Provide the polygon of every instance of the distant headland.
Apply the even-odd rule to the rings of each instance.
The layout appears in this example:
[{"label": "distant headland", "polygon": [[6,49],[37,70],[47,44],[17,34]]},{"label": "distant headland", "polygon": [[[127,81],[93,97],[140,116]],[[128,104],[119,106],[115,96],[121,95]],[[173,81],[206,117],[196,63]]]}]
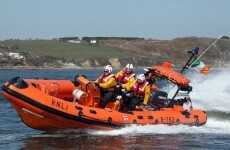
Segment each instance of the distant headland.
[{"label": "distant headland", "polygon": [[[160,40],[148,39],[133,37],[84,37],[80,39],[77,37],[64,37],[50,40],[32,39],[23,40],[15,39],[11,39],[3,41],[0,41],[0,69],[66,69],[89,68],[101,68],[109,63],[115,68],[121,68],[128,63],[132,63],[136,67],[148,67],[154,65],[160,65],[165,61],[171,62],[177,68],[181,68],[190,55],[186,52],[193,49],[198,46],[202,52],[216,39],[203,37],[190,37],[178,38],[171,40]],[[230,41],[221,40],[201,58],[206,63],[218,68],[219,67],[229,67],[230,61]]]}]

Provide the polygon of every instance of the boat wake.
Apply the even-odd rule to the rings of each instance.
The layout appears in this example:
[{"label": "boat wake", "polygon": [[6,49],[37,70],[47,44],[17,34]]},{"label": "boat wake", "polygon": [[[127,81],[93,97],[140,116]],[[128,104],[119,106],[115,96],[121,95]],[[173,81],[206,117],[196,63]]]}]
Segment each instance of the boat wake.
[{"label": "boat wake", "polygon": [[[206,111],[215,111],[226,112],[230,113],[230,106],[229,108],[230,100],[230,71],[220,71],[218,72],[214,72],[211,74],[207,76],[200,75],[196,73],[197,74],[191,77],[190,76],[191,81],[191,86],[193,86],[193,92],[191,92],[191,99],[193,100],[193,104],[194,108],[197,108],[202,109]],[[188,74],[191,76],[193,74]]]},{"label": "boat wake", "polygon": [[134,135],[153,134],[151,135],[164,134],[176,134],[199,134],[203,133],[210,134],[230,134],[230,121],[220,121],[210,118],[212,119],[208,119],[207,123],[203,126],[200,127],[183,125],[175,125],[171,126],[165,125],[150,125],[140,126],[134,125],[120,129],[116,130],[108,131],[89,131],[88,130],[89,134],[98,135],[119,136],[117,135],[126,135],[130,136]]},{"label": "boat wake", "polygon": [[[210,74],[211,75],[205,76],[200,74],[196,72],[189,72],[184,76],[186,76],[191,80],[190,84],[193,88],[192,92],[190,94],[191,100],[192,98],[193,107],[196,109],[201,109],[205,111],[217,111],[221,112],[230,113],[230,106],[229,108],[230,102],[230,71],[215,71]],[[168,92],[169,94],[169,98],[172,97],[177,89],[176,87],[170,84],[162,88],[163,90]]]},{"label": "boat wake", "polygon": [[78,137],[86,133],[87,134],[97,136],[105,136],[103,135],[110,136],[118,136],[122,135],[126,136],[157,135],[164,135],[191,134],[203,134],[201,133],[208,134],[225,134],[230,135],[230,120],[218,120],[211,118],[209,118],[207,122],[204,126],[196,127],[198,126],[177,125],[171,125],[173,126],[157,124],[159,125],[147,125],[141,126],[137,125],[133,125],[119,129],[106,131],[102,130],[72,130],[74,129],[68,130],[49,132],[47,132],[40,134],[32,136],[32,137],[43,138],[48,138],[53,137],[51,138],[70,137]]}]

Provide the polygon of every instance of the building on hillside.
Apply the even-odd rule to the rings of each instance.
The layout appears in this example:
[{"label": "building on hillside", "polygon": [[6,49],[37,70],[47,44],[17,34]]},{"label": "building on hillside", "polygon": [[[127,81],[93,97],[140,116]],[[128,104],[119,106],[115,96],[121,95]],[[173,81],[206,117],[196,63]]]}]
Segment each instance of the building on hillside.
[{"label": "building on hillside", "polygon": [[67,67],[74,67],[77,66],[73,63],[64,63],[63,65]]},{"label": "building on hillside", "polygon": [[74,40],[75,41],[80,39],[77,37],[63,37],[58,39],[60,40],[58,41],[68,42],[70,40]]},{"label": "building on hillside", "polygon": [[23,59],[25,57],[23,56],[18,53],[17,53],[10,52],[6,55],[12,58],[19,59]]},{"label": "building on hillside", "polygon": [[78,39],[74,40],[68,40],[68,42],[78,44],[82,42]]},{"label": "building on hillside", "polygon": [[144,38],[130,37],[82,37],[82,40],[86,41],[90,43],[91,40],[97,40],[95,41],[106,40],[125,40],[129,41],[136,40],[144,40]]},{"label": "building on hillside", "polygon": [[5,57],[6,56],[2,53],[0,53],[0,60],[1,62],[7,60]]},{"label": "building on hillside", "polygon": [[83,36],[82,41],[85,41],[91,44],[96,44],[98,42],[97,38],[93,37],[84,37]]},{"label": "building on hillside", "polygon": [[95,39],[91,39],[90,42],[90,44],[96,44],[97,42],[97,40]]}]

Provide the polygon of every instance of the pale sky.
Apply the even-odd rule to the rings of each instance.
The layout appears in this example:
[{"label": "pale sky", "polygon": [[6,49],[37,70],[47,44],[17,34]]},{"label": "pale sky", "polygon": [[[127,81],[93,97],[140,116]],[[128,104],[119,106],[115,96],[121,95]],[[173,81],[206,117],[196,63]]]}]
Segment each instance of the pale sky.
[{"label": "pale sky", "polygon": [[105,36],[109,37],[113,36],[120,37],[139,37],[165,40],[180,37],[196,36],[201,37],[211,37],[215,38],[221,35],[230,35],[230,0],[0,0],[0,40],[12,39],[28,39],[30,38],[49,39],[61,37],[75,36],[79,37],[88,36]]}]

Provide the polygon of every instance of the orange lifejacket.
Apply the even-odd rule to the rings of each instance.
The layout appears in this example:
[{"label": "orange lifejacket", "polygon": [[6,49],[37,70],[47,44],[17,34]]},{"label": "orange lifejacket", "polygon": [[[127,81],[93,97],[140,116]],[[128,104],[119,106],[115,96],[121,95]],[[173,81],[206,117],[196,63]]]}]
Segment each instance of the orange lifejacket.
[{"label": "orange lifejacket", "polygon": [[98,79],[98,83],[105,83],[112,77],[116,78],[115,77],[115,76],[112,72],[110,75],[106,76],[105,77],[103,73]]},{"label": "orange lifejacket", "polygon": [[145,81],[144,83],[140,84],[139,85],[138,81],[136,81],[133,86],[132,89],[134,92],[134,94],[142,96],[146,95],[145,94],[145,87],[150,84],[148,83],[150,82]]},{"label": "orange lifejacket", "polygon": [[127,74],[127,69],[124,69],[121,74],[117,77],[118,81],[119,81],[123,82],[121,83],[124,84],[128,83],[131,78],[135,76],[135,73],[131,72],[132,73]]}]

